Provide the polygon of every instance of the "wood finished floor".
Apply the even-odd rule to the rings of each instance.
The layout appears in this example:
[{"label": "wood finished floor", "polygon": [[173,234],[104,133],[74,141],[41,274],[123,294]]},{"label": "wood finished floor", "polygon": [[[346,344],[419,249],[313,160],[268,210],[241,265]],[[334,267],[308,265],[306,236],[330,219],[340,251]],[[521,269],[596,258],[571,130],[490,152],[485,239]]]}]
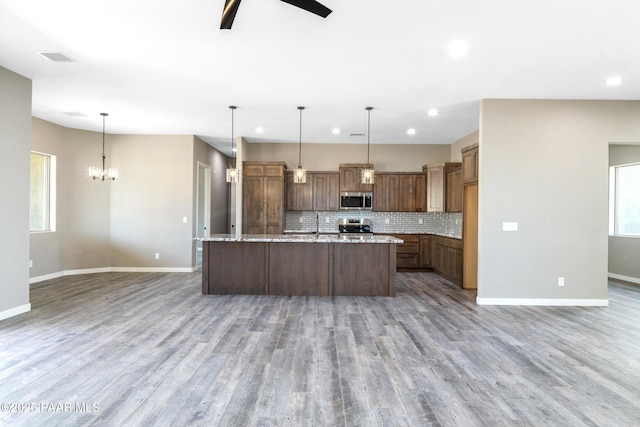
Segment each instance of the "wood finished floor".
[{"label": "wood finished floor", "polygon": [[[110,273],[60,278],[32,285],[32,311],[0,322],[0,403],[45,403],[32,413],[0,412],[0,425],[20,426],[87,425],[122,426],[148,425],[259,426],[291,425],[306,426],[529,426],[640,426],[640,287],[611,284],[609,308],[511,307],[476,307],[474,292],[462,290],[431,273],[399,273],[396,298],[335,297],[201,296],[200,274]],[[85,410],[75,411],[75,403],[88,405]]]}]

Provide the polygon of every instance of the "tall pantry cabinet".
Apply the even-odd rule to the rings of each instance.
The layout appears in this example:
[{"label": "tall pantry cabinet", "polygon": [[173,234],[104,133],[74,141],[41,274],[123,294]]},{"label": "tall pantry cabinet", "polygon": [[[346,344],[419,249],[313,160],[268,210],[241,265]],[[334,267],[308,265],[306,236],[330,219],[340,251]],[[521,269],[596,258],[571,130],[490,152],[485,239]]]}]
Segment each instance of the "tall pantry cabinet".
[{"label": "tall pantry cabinet", "polygon": [[282,234],[284,230],[285,216],[285,174],[286,164],[282,162],[243,162],[243,196],[242,215],[243,219],[242,230],[243,234]]},{"label": "tall pantry cabinet", "polygon": [[478,283],[477,279],[478,273],[478,194],[479,172],[478,164],[479,152],[479,145],[476,143],[462,149],[463,202],[463,288],[468,289],[477,289]]}]

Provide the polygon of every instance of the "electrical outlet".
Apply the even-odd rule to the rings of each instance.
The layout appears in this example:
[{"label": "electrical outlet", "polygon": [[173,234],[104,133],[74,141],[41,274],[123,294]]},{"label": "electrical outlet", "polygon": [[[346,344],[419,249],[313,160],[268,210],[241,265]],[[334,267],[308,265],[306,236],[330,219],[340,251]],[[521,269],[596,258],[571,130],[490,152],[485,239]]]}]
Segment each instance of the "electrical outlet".
[{"label": "electrical outlet", "polygon": [[183,223],[187,223],[188,219],[185,215],[182,220]]},{"label": "electrical outlet", "polygon": [[562,287],[565,286],[565,278],[563,277],[559,277],[558,280],[558,286]]},{"label": "electrical outlet", "polygon": [[423,223],[423,219],[421,218],[420,217],[418,221],[421,226]]},{"label": "electrical outlet", "polygon": [[299,223],[303,223],[303,217],[300,217],[299,219]]},{"label": "electrical outlet", "polygon": [[330,218],[328,217],[326,217],[325,220],[326,223],[330,223]]},{"label": "electrical outlet", "polygon": [[390,222],[388,218],[385,219],[385,224],[389,224]]},{"label": "electrical outlet", "polygon": [[160,259],[160,255],[159,253],[155,253],[155,258],[156,260]]},{"label": "electrical outlet", "polygon": [[29,267],[32,268],[33,266],[33,262],[31,259],[29,262]]}]

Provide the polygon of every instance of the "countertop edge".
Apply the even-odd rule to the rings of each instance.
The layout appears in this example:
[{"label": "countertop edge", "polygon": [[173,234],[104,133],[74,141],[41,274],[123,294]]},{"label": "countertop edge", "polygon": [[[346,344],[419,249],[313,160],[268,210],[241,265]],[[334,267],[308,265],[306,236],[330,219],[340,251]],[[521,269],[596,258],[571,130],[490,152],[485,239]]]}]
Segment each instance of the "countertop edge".
[{"label": "countertop edge", "polygon": [[376,235],[364,238],[341,238],[334,235],[329,235],[316,237],[315,235],[301,235],[297,236],[291,235],[244,235],[222,234],[216,234],[205,237],[197,237],[193,239],[196,241],[229,242],[273,242],[277,243],[281,242],[285,243],[342,243],[373,244],[400,244],[405,242],[403,240],[387,235]]}]

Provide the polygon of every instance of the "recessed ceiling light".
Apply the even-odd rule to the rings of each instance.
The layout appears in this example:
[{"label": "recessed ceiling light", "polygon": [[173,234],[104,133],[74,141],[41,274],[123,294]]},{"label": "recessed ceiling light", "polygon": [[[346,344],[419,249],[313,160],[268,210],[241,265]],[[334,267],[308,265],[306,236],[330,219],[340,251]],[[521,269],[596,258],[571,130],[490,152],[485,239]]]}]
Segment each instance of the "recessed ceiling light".
[{"label": "recessed ceiling light", "polygon": [[333,128],[332,131],[333,134],[336,135],[340,134],[340,129],[337,128]]},{"label": "recessed ceiling light", "polygon": [[620,84],[621,82],[621,77],[617,76],[613,76],[609,78],[608,78],[606,82],[607,85],[610,86],[616,86]]},{"label": "recessed ceiling light", "polygon": [[432,117],[438,116],[439,112],[437,109],[433,108],[429,110],[428,110],[427,114]]},{"label": "recessed ceiling light", "polygon": [[407,130],[407,134],[412,135],[414,135],[416,132],[416,130],[412,128],[411,128]]},{"label": "recessed ceiling light", "polygon": [[260,134],[264,132],[264,128],[262,127],[258,127],[255,129],[256,133],[259,133]]},{"label": "recessed ceiling light", "polygon": [[235,147],[233,147],[232,150],[233,152],[237,152],[237,148]]},{"label": "recessed ceiling light", "polygon": [[448,49],[449,54],[453,57],[458,58],[465,56],[468,52],[469,48],[468,42],[461,40],[456,40],[449,44]]}]

